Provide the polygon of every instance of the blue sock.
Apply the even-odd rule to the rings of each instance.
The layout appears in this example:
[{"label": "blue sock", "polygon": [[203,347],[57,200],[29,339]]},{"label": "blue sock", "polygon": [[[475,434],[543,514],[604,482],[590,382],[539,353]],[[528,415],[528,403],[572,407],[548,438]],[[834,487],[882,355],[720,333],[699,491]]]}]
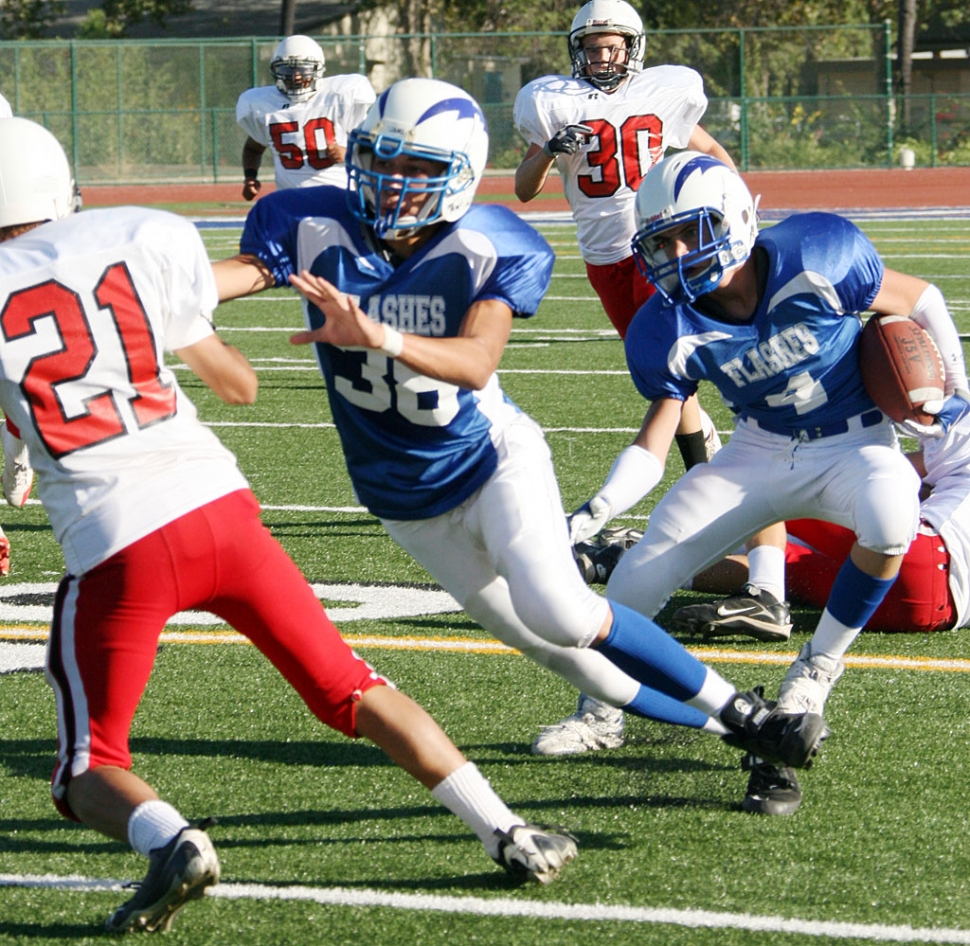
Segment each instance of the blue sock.
[{"label": "blue sock", "polygon": [[848,628],[862,628],[872,616],[887,594],[895,579],[881,579],[870,576],[857,567],[851,559],[847,559],[838,572],[827,602],[826,608],[835,619]]},{"label": "blue sock", "polygon": [[631,609],[610,601],[613,617],[610,633],[602,643],[592,645],[611,661],[647,688],[672,697],[678,701],[685,701],[693,697],[700,691],[707,673],[706,667],[690,654],[684,647],[650,619]]},{"label": "blue sock", "polygon": [[637,694],[631,702],[622,707],[625,711],[641,717],[661,722],[691,727],[699,729],[704,727],[709,718],[707,714],[692,706],[642,685]]}]

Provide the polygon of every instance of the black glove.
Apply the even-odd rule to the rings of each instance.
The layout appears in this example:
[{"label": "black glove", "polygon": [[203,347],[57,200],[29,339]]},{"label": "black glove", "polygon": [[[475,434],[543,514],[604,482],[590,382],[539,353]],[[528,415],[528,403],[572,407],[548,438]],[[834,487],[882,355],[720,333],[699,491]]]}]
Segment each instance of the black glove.
[{"label": "black glove", "polygon": [[549,158],[557,154],[575,154],[584,145],[588,143],[595,130],[589,126],[582,124],[569,124],[558,130],[543,146],[542,150]]}]

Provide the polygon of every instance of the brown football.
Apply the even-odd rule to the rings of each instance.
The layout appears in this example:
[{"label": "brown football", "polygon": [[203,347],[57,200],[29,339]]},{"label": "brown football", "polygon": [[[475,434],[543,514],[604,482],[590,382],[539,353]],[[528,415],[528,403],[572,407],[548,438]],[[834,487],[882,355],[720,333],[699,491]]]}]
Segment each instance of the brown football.
[{"label": "brown football", "polygon": [[867,392],[878,407],[895,422],[910,419],[923,424],[933,423],[933,416],[922,411],[923,403],[944,398],[944,365],[938,349],[930,336],[913,319],[898,315],[876,315],[867,320],[860,338],[859,361],[861,376]]}]

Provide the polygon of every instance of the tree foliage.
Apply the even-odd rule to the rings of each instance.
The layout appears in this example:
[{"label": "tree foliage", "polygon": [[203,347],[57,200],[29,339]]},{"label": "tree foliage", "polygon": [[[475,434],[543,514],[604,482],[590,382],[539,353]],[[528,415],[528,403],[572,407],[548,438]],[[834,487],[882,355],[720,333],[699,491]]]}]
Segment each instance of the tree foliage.
[{"label": "tree foliage", "polygon": [[79,37],[87,39],[124,38],[127,34],[128,29],[145,21],[164,27],[170,17],[182,15],[192,10],[192,0],[104,0],[100,6],[89,10],[87,18],[79,29]]},{"label": "tree foliage", "polygon": [[31,39],[37,38],[64,13],[64,5],[58,0],[0,0],[0,40]]}]

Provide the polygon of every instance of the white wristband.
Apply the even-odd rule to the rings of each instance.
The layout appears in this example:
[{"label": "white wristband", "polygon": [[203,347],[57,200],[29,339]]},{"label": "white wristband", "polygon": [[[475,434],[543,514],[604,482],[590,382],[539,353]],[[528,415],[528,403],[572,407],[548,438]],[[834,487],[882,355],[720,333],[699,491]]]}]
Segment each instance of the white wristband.
[{"label": "white wristband", "polygon": [[404,345],[404,338],[402,334],[394,328],[384,323],[384,341],[378,349],[383,353],[392,358],[399,356],[402,353]]}]

